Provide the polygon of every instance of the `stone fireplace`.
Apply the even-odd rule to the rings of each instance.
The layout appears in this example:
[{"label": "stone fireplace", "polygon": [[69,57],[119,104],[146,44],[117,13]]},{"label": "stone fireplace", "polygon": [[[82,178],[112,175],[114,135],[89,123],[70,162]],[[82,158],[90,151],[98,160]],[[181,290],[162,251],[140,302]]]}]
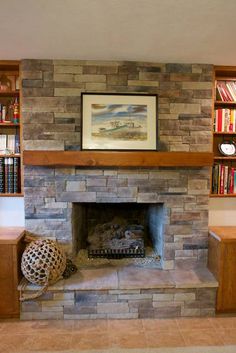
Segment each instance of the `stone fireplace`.
[{"label": "stone fireplace", "polygon": [[[80,94],[84,91],[153,93],[158,94],[158,151],[211,152],[211,119],[213,70],[211,65],[193,64],[168,64],[129,62],[105,62],[58,60],[22,60],[22,98],[23,142],[25,151],[40,150],[66,151],[80,150],[81,123],[80,108]],[[144,204],[163,205],[162,237],[158,249],[163,269],[188,268],[206,260],[207,252],[208,218],[208,200],[210,177],[210,169],[206,167],[109,168],[87,168],[72,166],[67,168],[34,166],[24,166],[26,228],[37,235],[55,237],[63,244],[68,253],[75,255],[78,249],[79,242],[73,230],[72,216],[77,204],[120,204],[139,205]],[[156,227],[157,220],[152,220],[152,224]]]},{"label": "stone fireplace", "polygon": [[[54,237],[62,244],[69,255],[74,257],[87,246],[87,237],[93,223],[110,222],[118,214],[121,219],[125,213],[132,223],[138,221],[149,232],[148,236],[155,254],[160,261],[160,268],[143,268],[131,266],[81,268],[78,275],[54,286],[39,300],[21,304],[21,319],[49,319],[128,318],[214,315],[215,289],[217,284],[206,268],[208,230],[208,206],[210,182],[210,166],[183,166],[180,161],[179,166],[143,166],[129,167],[89,166],[85,167],[72,162],[65,167],[60,164],[44,165],[24,164],[24,182],[26,229],[41,237]],[[133,62],[114,62],[66,60],[22,60],[22,87],[23,144],[24,152],[57,151],[63,156],[66,151],[81,151],[81,131],[80,98],[81,92],[140,93],[158,94],[158,152],[211,152],[213,66],[200,64],[168,64]],[[110,215],[108,220],[104,215]]]}]

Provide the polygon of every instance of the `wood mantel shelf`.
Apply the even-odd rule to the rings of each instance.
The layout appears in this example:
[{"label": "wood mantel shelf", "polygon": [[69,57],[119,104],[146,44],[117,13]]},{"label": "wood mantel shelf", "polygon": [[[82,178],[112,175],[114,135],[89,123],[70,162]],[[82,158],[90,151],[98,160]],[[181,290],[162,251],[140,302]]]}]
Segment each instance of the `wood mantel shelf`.
[{"label": "wood mantel shelf", "polygon": [[69,166],[92,167],[172,167],[194,167],[213,166],[213,153],[207,152],[169,152],[147,151],[87,151],[41,151],[24,151],[23,156],[23,161],[24,165],[47,166],[69,167]]}]

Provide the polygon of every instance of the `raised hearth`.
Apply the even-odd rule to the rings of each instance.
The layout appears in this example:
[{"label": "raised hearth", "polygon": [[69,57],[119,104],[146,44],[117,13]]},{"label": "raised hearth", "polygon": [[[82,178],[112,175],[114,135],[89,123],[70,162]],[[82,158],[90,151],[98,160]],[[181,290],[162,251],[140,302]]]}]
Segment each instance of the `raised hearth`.
[{"label": "raised hearth", "polygon": [[[104,267],[97,268],[80,269],[79,272],[68,279],[60,281],[54,285],[49,287],[49,291],[36,300],[29,301],[21,303],[21,320],[54,319],[88,319],[117,318],[121,319],[134,318],[159,318],[187,316],[213,316],[215,313],[215,301],[216,289],[218,284],[210,272],[205,268],[195,270],[177,271],[176,270],[166,271],[150,268],[141,268],[137,266],[114,266]],[[24,289],[24,293],[33,293],[40,288],[31,284]]]}]

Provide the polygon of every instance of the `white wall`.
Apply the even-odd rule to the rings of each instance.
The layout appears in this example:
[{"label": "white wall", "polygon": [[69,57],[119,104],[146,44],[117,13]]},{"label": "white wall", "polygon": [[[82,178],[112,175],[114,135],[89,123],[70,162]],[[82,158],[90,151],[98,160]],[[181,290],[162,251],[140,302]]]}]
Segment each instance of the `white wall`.
[{"label": "white wall", "polygon": [[0,197],[0,227],[13,226],[23,226],[25,225],[24,214],[24,198],[22,197]]}]

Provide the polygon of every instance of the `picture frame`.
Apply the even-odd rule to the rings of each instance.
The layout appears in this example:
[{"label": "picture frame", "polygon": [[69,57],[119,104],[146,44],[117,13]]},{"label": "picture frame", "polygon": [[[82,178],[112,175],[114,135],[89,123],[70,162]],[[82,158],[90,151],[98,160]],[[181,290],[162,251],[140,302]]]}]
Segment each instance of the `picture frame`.
[{"label": "picture frame", "polygon": [[148,150],[157,150],[157,110],[158,96],[155,94],[134,94],[128,93],[124,94],[114,93],[91,93],[83,92],[81,95],[81,114],[82,118],[81,141],[81,150]]}]

